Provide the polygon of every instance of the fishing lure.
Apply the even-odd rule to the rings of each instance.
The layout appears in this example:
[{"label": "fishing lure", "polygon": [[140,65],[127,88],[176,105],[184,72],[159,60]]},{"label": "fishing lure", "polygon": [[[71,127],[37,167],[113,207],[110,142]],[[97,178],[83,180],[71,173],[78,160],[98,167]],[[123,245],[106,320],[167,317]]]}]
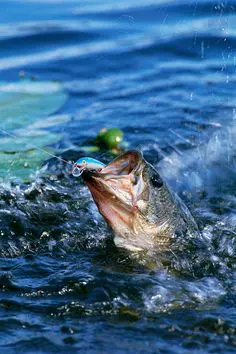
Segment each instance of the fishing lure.
[{"label": "fishing lure", "polygon": [[104,166],[105,168],[105,164],[104,164],[98,160],[88,157],[84,157],[82,158],[81,158],[74,163],[72,171],[72,175],[75,177],[77,177],[81,176],[84,171],[87,170],[101,170]]}]

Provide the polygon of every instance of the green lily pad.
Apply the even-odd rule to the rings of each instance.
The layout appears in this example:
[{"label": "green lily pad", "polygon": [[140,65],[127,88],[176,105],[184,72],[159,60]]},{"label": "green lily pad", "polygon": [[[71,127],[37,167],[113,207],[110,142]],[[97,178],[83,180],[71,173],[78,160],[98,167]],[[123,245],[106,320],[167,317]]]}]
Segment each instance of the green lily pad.
[{"label": "green lily pad", "polygon": [[99,147],[91,145],[92,146],[81,146],[78,148],[82,151],[87,152],[98,152],[100,150]]},{"label": "green lily pad", "polygon": [[47,131],[35,131],[30,134],[25,135],[27,136],[18,135],[17,138],[9,137],[2,137],[0,140],[0,152],[10,153],[17,152],[21,152],[31,150],[37,150],[37,148],[41,149],[45,147],[46,146],[51,145],[56,143],[60,140],[61,136],[57,134],[48,133]]},{"label": "green lily pad", "polygon": [[61,85],[58,83],[47,82],[21,81],[16,83],[0,83],[0,124],[4,123],[3,129],[13,129],[20,128],[27,125],[44,116],[47,116],[55,112],[65,103],[67,96],[62,90]]},{"label": "green lily pad", "polygon": [[[65,114],[60,114],[62,115],[54,115],[47,118],[42,119],[35,122],[30,125],[30,130],[32,131],[36,129],[41,129],[50,128],[60,124],[68,122],[71,118],[69,115]],[[21,134],[21,135],[25,134],[26,129],[21,132],[22,131],[18,131],[18,135]],[[27,130],[28,132],[28,129]]]},{"label": "green lily pad", "polygon": [[[23,180],[28,180],[31,175],[39,168],[43,161],[47,159],[49,155],[41,150],[47,149],[56,143],[62,138],[60,134],[51,133],[45,129],[67,122],[71,118],[67,115],[48,116],[57,111],[65,103],[67,96],[59,83],[53,82],[40,82],[24,80],[14,83],[8,83],[0,82],[0,132],[2,136],[0,139],[0,179],[19,178]],[[51,147],[50,153],[55,153]]]}]

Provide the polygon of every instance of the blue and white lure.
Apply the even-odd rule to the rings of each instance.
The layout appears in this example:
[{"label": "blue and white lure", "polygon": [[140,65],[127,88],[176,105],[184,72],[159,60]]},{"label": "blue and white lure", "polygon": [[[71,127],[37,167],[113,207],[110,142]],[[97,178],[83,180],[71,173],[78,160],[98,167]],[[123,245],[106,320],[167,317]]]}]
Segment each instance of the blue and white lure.
[{"label": "blue and white lure", "polygon": [[101,170],[104,166],[105,168],[105,164],[104,164],[98,160],[88,157],[82,157],[74,163],[72,171],[72,175],[75,177],[77,177],[81,176],[84,171],[87,170]]}]

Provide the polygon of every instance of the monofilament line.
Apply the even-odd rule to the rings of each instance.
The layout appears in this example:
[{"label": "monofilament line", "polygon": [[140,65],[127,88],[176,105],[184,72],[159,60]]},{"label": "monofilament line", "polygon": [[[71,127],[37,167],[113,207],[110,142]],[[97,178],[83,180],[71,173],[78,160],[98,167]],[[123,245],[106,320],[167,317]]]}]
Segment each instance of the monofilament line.
[{"label": "monofilament line", "polygon": [[[42,152],[47,154],[52,157],[57,158],[59,160],[68,164],[72,164],[72,163],[66,160],[51,153],[50,153],[44,149],[41,148],[35,145],[31,144],[30,145],[31,147]],[[18,139],[22,138],[21,137],[9,132],[1,128],[0,127],[0,131],[5,134],[11,137]]]}]

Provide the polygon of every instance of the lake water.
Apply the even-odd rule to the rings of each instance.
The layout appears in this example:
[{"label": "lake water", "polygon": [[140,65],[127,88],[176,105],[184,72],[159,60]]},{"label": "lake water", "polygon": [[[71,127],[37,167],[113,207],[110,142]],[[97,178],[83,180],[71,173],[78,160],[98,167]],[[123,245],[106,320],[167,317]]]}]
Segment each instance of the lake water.
[{"label": "lake water", "polygon": [[[0,302],[0,353],[6,353],[224,353],[236,353],[236,289],[235,256],[236,234],[236,72],[236,1],[106,0],[0,0],[0,128],[20,137],[16,138],[8,136],[2,131],[0,146],[0,196],[1,243]],[[113,246],[109,240],[112,234],[97,211],[88,191],[81,180],[71,177],[69,166],[52,159],[47,163],[48,156],[34,148],[33,144],[67,159],[75,159],[83,154],[81,150],[102,128],[115,126],[123,130],[130,148],[138,148],[186,202],[198,223],[208,254],[206,258],[201,248],[191,252],[183,249],[181,257],[174,253],[167,265],[149,268],[135,262]],[[107,162],[112,156],[98,152],[90,155]]]}]

